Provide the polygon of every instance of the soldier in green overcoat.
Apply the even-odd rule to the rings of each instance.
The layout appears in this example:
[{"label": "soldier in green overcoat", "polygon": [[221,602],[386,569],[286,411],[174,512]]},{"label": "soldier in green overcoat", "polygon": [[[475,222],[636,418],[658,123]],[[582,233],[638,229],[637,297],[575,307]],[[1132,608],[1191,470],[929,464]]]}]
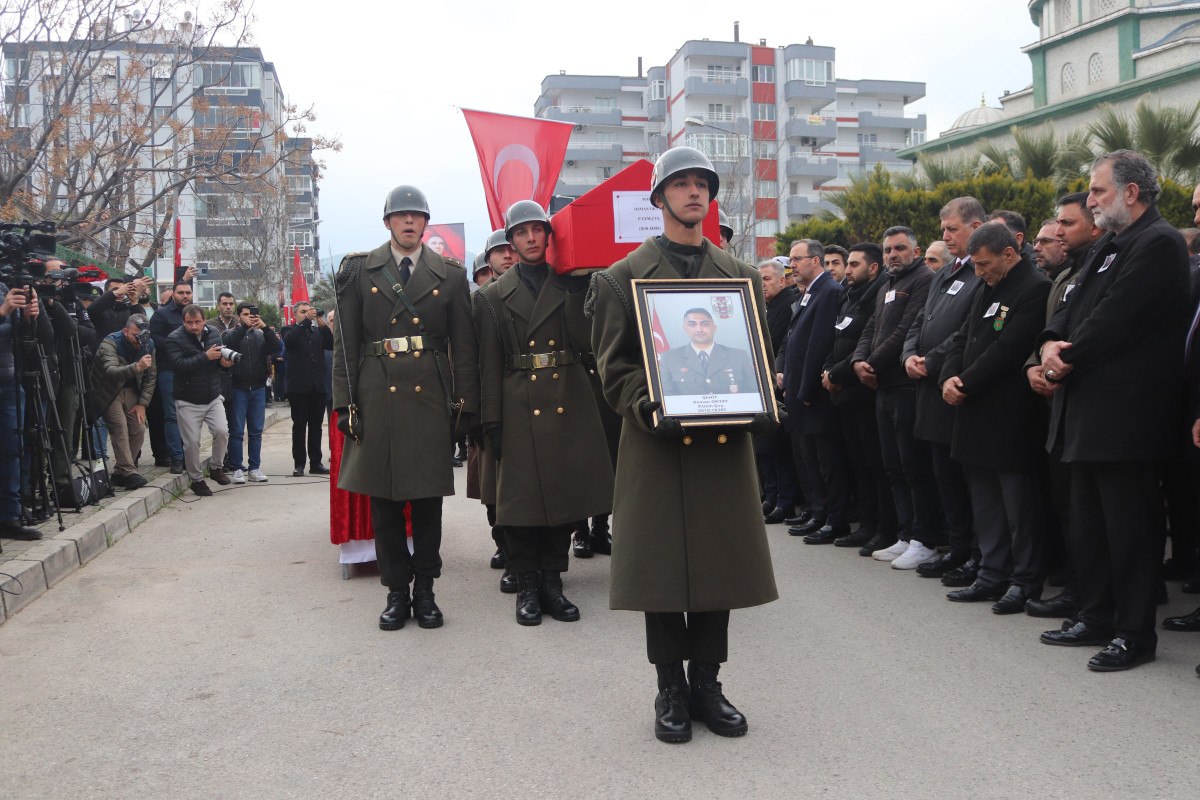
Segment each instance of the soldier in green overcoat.
[{"label": "soldier in green overcoat", "polygon": [[[421,238],[429,218],[428,202],[418,188],[401,185],[388,194],[383,216],[390,240],[371,252],[345,258],[337,278],[337,334],[334,338],[333,401],[345,439],[338,487],[370,497],[378,564],[382,583],[389,588],[387,605],[378,623],[383,630],[399,629],[412,612],[421,628],[439,627],[444,620],[433,598],[433,580],[440,576],[442,497],[454,494],[453,470],[446,455],[457,430],[466,430],[478,409],[478,360],[465,270],[422,246]],[[411,504],[413,553],[408,552],[404,506]]]},{"label": "soldier in green overcoat", "polygon": [[[691,739],[690,719],[704,720],[713,732],[731,737],[746,733],[747,719],[723,697],[717,677],[720,663],[726,661],[729,610],[767,603],[778,598],[761,509],[751,434],[771,432],[777,424],[773,414],[759,414],[748,428],[685,428],[669,416],[655,425],[653,413],[660,405],[651,401],[638,330],[632,315],[632,279],[750,279],[761,330],[766,330],[760,273],[703,239],[701,226],[720,182],[707,157],[693,148],[679,147],[662,154],[654,169],[651,200],[663,211],[664,235],[646,241],[632,254],[592,279],[593,343],[606,400],[624,417],[616,473],[611,576],[611,608],[645,611],[649,660],[658,668],[659,694],[655,701],[657,738],[678,743]],[[773,361],[768,351],[764,355],[773,375]]]}]

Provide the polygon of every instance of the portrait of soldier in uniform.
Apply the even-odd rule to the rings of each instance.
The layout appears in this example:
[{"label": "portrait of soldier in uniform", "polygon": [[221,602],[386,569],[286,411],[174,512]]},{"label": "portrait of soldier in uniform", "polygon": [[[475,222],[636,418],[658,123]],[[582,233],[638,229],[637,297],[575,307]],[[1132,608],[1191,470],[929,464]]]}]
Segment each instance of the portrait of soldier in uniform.
[{"label": "portrait of soldier in uniform", "polygon": [[755,393],[759,390],[756,374],[749,352],[744,349],[716,343],[717,325],[711,313],[704,308],[694,307],[685,311],[682,328],[689,342],[663,353],[659,361],[662,389],[664,396],[719,394]]}]

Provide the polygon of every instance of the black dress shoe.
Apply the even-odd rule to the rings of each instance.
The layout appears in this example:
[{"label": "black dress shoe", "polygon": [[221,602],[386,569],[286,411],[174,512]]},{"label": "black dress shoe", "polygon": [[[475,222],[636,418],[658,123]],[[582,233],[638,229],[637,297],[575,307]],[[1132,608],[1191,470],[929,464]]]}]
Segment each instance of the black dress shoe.
[{"label": "black dress shoe", "polygon": [[877,533],[861,546],[857,553],[861,557],[869,557],[877,550],[887,548],[894,544],[897,540],[894,535],[890,536],[882,533]]},{"label": "black dress shoe", "polygon": [[172,464],[169,458],[168,458],[155,457],[153,462],[155,467],[168,467]]},{"label": "black dress shoe", "polygon": [[1081,610],[1081,600],[1074,589],[1066,588],[1059,594],[1046,600],[1036,599],[1027,600],[1025,611],[1029,616],[1047,618],[1071,618]]},{"label": "black dress shoe", "polygon": [[1076,622],[1068,628],[1043,632],[1039,638],[1042,643],[1058,646],[1093,646],[1106,644],[1113,638],[1110,631],[1101,631],[1088,627],[1084,622]]},{"label": "black dress shoe", "polygon": [[835,527],[827,525],[804,537],[803,541],[805,544],[816,545],[832,544],[836,539],[849,535],[849,531],[848,526],[843,526]]},{"label": "black dress shoe", "polygon": [[825,526],[825,520],[813,518],[810,518],[808,522],[803,524],[790,526],[788,529],[789,534],[795,536],[804,536],[816,532]]},{"label": "black dress shoe", "polygon": [[692,719],[704,722],[714,734],[727,737],[743,736],[748,731],[748,723],[744,715],[725,698],[722,691],[722,685],[717,679],[720,665],[716,663],[700,662],[692,659],[688,665],[688,673],[690,712]]},{"label": "black dress shoe", "polygon": [[19,520],[5,520],[0,522],[0,538],[6,538],[15,540],[30,541],[35,541],[43,538],[43,534],[35,528],[24,526],[20,524]]},{"label": "black dress shoe", "polygon": [[979,562],[973,559],[970,559],[958,567],[950,570],[941,576],[941,581],[944,586],[951,587],[969,587],[976,581],[978,574],[979,566]]},{"label": "black dress shoe", "polygon": [[933,578],[940,578],[947,572],[963,565],[967,559],[949,552],[918,564],[915,569],[916,574],[922,577]]},{"label": "black dress shoe", "polygon": [[589,530],[585,521],[582,527],[577,529],[573,533],[573,544],[572,549],[573,553],[576,558],[585,559],[592,558],[594,554]]},{"label": "black dress shoe", "polygon": [[302,467],[293,470],[292,477],[304,477],[304,471]]},{"label": "black dress shoe", "polygon": [[655,735],[658,740],[668,743],[683,743],[691,740],[692,735],[689,693],[682,662],[675,662],[670,664],[656,665],[659,692],[655,700]]},{"label": "black dress shoe", "polygon": [[766,513],[764,520],[764,524],[778,524],[784,522],[788,516],[788,512],[782,508],[776,508]]},{"label": "black dress shoe", "polygon": [[807,524],[812,518],[808,513],[804,512],[794,517],[785,518],[782,522],[791,526]]},{"label": "black dress shoe", "polygon": [[330,475],[330,469],[320,464],[315,464],[310,467],[309,472],[310,475]]},{"label": "black dress shoe", "polygon": [[403,591],[389,592],[387,596],[387,606],[379,618],[379,628],[386,631],[397,630],[403,627],[404,623],[410,616],[410,608],[409,593],[406,586]]},{"label": "black dress shoe", "polygon": [[1032,589],[1015,585],[1010,587],[1003,597],[993,605],[991,609],[994,614],[1003,615],[1020,613],[1024,611],[1027,604],[1031,599]]},{"label": "black dress shoe", "polygon": [[542,613],[539,599],[540,577],[538,571],[532,571],[517,575],[518,589],[516,601],[516,618],[519,625],[526,626],[536,626],[542,623]]},{"label": "black dress shoe", "polygon": [[561,573],[557,572],[546,571],[541,574],[541,582],[538,599],[543,610],[559,621],[570,622],[578,621],[580,617],[580,610],[566,598],[563,592]]},{"label": "black dress shoe", "polygon": [[1115,638],[1102,650],[1090,659],[1087,665],[1089,670],[1101,672],[1111,672],[1128,670],[1140,664],[1155,661],[1156,653],[1154,648],[1139,647],[1128,644],[1124,639]]},{"label": "black dress shoe", "polygon": [[198,496],[207,497],[212,496],[213,493],[205,481],[202,479],[197,481],[193,481],[190,486],[191,490]]},{"label": "black dress shoe", "polygon": [[490,559],[490,567],[493,569],[502,569],[505,567],[507,559],[505,547],[499,547]]},{"label": "black dress shoe", "polygon": [[764,515],[769,513],[775,508],[775,504],[772,502],[763,500],[762,505],[762,511]]},{"label": "black dress shoe", "polygon": [[835,539],[833,543],[835,547],[849,548],[854,547],[861,547],[869,541],[875,536],[875,532],[869,528],[861,528],[858,530]]},{"label": "black dress shoe", "polygon": [[1200,607],[1194,611],[1184,616],[1165,618],[1162,623],[1162,627],[1166,630],[1180,632],[1195,632],[1200,631]]},{"label": "black dress shoe", "polygon": [[171,461],[169,470],[171,474],[182,474],[184,471],[184,465],[182,461]]},{"label": "black dress shoe", "polygon": [[124,487],[129,490],[135,490],[144,487],[148,481],[141,475],[137,473],[134,473],[125,477]]},{"label": "black dress shoe", "polygon": [[594,553],[604,555],[611,555],[612,547],[612,537],[609,522],[609,514],[596,516],[592,518],[592,529],[591,534],[592,548]]},{"label": "black dress shoe", "polygon": [[967,587],[947,593],[947,599],[954,602],[970,602],[995,601],[1004,596],[1007,588],[1005,584],[990,584],[977,581]]},{"label": "black dress shoe", "polygon": [[516,574],[506,570],[502,575],[500,582],[500,589],[502,593],[509,594],[514,594],[518,592],[519,588],[518,579]]},{"label": "black dress shoe", "polygon": [[412,597],[412,608],[413,616],[421,628],[428,629],[441,627],[444,621],[442,612],[436,604],[433,590],[434,578],[424,575],[416,575],[414,579]]}]

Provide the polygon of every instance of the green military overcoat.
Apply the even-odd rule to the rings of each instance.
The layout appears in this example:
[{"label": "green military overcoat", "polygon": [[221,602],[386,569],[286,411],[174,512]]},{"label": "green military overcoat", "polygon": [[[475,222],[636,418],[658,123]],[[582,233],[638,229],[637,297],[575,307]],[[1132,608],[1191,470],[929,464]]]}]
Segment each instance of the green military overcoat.
[{"label": "green military overcoat", "polygon": [[[334,408],[347,408],[352,400],[358,405],[363,431],[361,444],[346,436],[338,484],[343,490],[391,500],[407,500],[454,495],[454,481],[450,459],[453,434],[452,402],[461,403],[464,414],[478,412],[478,361],[465,270],[448,262],[423,246],[404,291],[416,314],[407,308],[383,271],[388,264],[399,274],[388,242],[367,254],[344,258],[337,280],[338,302],[335,322],[333,394]],[[371,356],[368,345],[386,338],[422,336],[438,341],[438,349]]]},{"label": "green military overcoat", "polygon": [[[478,471],[478,493],[480,502],[486,506],[496,504],[497,465],[493,455],[485,442],[479,450],[476,460],[476,467]],[[478,290],[471,295],[473,304],[477,306],[480,301],[480,294],[487,285],[495,281],[494,277],[488,281]],[[476,307],[474,308],[477,339],[481,334],[478,326],[485,319]],[[493,324],[489,318],[486,324]]]},{"label": "green military overcoat", "polygon": [[[610,405],[624,417],[616,473],[610,600],[610,608],[657,612],[699,612],[756,606],[778,598],[763,518],[751,434],[739,429],[694,428],[682,439],[655,438],[638,409],[650,396],[637,328],[621,299],[602,274],[593,278],[593,345],[605,394]],[[654,239],[645,241],[634,253],[606,270],[632,306],[632,279],[680,279]],[[762,331],[767,331],[759,272],[708,244],[696,277],[707,279],[749,278],[752,282]]]},{"label": "green military overcoat", "polygon": [[[595,396],[589,382],[590,343],[585,334],[591,329],[583,310],[587,280],[550,273],[537,296],[521,280],[516,266],[477,292],[476,306],[481,382],[481,420],[485,428],[495,424],[503,426],[496,484],[497,524],[516,526],[558,526],[612,511],[613,471]],[[537,354],[571,349],[586,357],[561,367],[532,370],[505,367],[505,336],[520,354]]]}]

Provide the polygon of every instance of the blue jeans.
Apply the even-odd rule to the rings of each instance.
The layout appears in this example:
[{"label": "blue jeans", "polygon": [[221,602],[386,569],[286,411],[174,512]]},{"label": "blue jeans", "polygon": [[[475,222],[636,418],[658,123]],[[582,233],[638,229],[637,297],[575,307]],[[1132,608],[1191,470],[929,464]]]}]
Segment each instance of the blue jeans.
[{"label": "blue jeans", "polygon": [[231,426],[229,434],[229,444],[228,457],[233,469],[245,469],[242,460],[242,449],[244,436],[247,428],[249,433],[248,454],[250,471],[261,467],[261,445],[265,419],[266,388],[262,388],[247,390],[234,388],[231,409]]},{"label": "blue jeans", "polygon": [[17,520],[21,515],[21,468],[19,458],[19,435],[18,430],[21,413],[21,394],[11,378],[0,377],[0,520]]},{"label": "blue jeans", "polygon": [[162,404],[164,424],[164,432],[171,461],[182,463],[184,459],[184,450],[177,420],[174,393],[174,373],[169,371],[160,371],[157,375],[156,389],[160,394]]}]

